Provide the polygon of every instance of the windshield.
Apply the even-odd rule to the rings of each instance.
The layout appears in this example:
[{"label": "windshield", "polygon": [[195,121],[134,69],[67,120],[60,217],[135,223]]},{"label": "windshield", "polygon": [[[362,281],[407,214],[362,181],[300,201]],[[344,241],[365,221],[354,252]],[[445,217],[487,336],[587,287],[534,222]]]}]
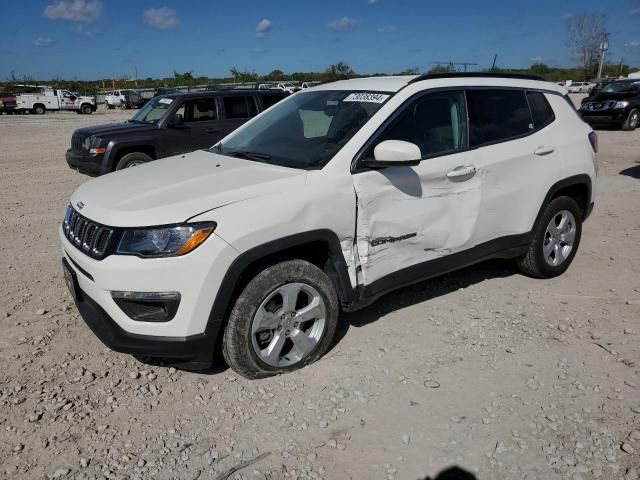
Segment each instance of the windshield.
[{"label": "windshield", "polygon": [[217,153],[232,156],[239,156],[258,161],[302,169],[323,167],[346,144],[375,113],[391,95],[387,93],[339,91],[318,91],[298,93],[280,102],[270,110],[262,114],[246,127],[231,135],[224,143],[217,146]]},{"label": "windshield", "polygon": [[613,93],[626,92],[634,90],[640,88],[640,81],[625,81],[621,82],[613,82],[608,84],[603,88],[602,88],[601,92],[606,93]]},{"label": "windshield", "polygon": [[166,98],[156,97],[144,105],[131,119],[131,121],[141,123],[155,124],[160,121],[170,107],[174,100],[170,98]]}]

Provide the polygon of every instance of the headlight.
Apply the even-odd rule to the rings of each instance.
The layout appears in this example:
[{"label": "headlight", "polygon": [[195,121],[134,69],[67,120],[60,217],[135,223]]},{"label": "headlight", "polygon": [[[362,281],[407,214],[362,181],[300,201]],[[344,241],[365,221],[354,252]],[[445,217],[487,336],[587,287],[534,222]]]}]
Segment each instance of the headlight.
[{"label": "headlight", "polygon": [[91,137],[86,137],[83,142],[83,147],[85,150],[89,150],[91,146]]},{"label": "headlight", "polygon": [[148,258],[178,256],[189,253],[205,241],[215,229],[216,224],[212,222],[199,223],[180,225],[168,227],[131,230],[125,230],[119,242],[116,252],[118,254],[125,254],[136,255]]},{"label": "headlight", "polygon": [[629,104],[629,102],[627,101],[617,101],[614,106],[615,109],[622,109],[626,108]]}]

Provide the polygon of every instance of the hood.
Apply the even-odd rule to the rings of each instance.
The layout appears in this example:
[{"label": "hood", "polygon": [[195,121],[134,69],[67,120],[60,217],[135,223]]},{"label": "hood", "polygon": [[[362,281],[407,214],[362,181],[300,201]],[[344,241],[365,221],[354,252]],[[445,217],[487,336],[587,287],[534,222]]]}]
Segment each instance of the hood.
[{"label": "hood", "polygon": [[585,99],[584,101],[595,102],[599,102],[615,100],[616,101],[628,99],[635,96],[636,94],[632,92],[607,93],[599,92],[594,95]]},{"label": "hood", "polygon": [[288,190],[304,185],[306,177],[306,171],[218,155],[207,151],[198,151],[190,154],[171,157],[105,175],[89,181],[80,186],[72,196],[71,203],[78,211],[78,203],[83,205],[80,213],[90,219],[108,226],[121,227],[132,227],[162,225],[183,222],[196,215],[222,206],[248,199]]},{"label": "hood", "polygon": [[138,132],[158,129],[157,126],[153,124],[147,124],[123,122],[124,123],[118,123],[106,124],[83,128],[76,130],[75,134],[82,136],[96,136],[100,137],[104,136],[117,135],[130,132]]}]

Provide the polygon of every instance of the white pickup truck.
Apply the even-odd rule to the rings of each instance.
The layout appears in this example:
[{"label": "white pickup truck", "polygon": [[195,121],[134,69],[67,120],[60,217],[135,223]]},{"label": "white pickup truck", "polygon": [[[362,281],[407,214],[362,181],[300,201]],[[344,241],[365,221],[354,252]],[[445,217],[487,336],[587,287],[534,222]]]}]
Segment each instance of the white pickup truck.
[{"label": "white pickup truck", "polygon": [[61,90],[53,88],[42,88],[40,93],[19,94],[16,98],[16,110],[21,111],[28,111],[35,114],[43,114],[48,110],[66,110],[75,111],[80,114],[92,114],[96,109],[96,102],[94,97],[86,96],[77,96],[66,90]]}]

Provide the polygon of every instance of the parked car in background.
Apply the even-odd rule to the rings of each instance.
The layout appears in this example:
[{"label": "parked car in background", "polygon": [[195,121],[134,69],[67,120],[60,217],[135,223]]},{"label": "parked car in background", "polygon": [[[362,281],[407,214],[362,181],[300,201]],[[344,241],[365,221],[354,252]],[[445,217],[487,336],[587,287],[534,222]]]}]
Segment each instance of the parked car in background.
[{"label": "parked car in background", "polygon": [[605,85],[600,91],[584,100],[579,110],[583,119],[591,125],[615,125],[626,131],[635,130],[640,124],[640,79],[636,80],[620,80],[611,82]]},{"label": "parked car in background", "polygon": [[310,82],[304,82],[302,83],[300,88],[304,90],[305,89],[310,88],[317,85],[321,83],[322,82],[316,81],[312,81]]},{"label": "parked car in background", "polygon": [[570,85],[566,87],[569,93],[588,93],[590,90],[594,85],[594,84],[587,82],[572,82],[571,85]]},{"label": "parked car in background", "polygon": [[283,91],[236,90],[194,93],[177,93],[156,97],[150,101],[127,122],[83,128],[75,131],[72,136],[71,147],[66,154],[66,161],[70,167],[88,175],[99,175],[131,167],[157,159],[210,147],[222,138],[259,113],[287,96]]},{"label": "parked car in background", "polygon": [[139,108],[146,103],[142,99],[137,91],[130,89],[124,89],[122,90],[117,90],[112,92],[108,92],[105,97],[105,103],[109,109],[120,108]]},{"label": "parked car in background", "polygon": [[14,112],[16,108],[16,96],[12,94],[4,93],[0,93],[0,114],[4,113],[9,114]]},{"label": "parked car in background", "polygon": [[286,92],[290,94],[294,93],[300,90],[300,87],[295,85],[295,84],[288,82],[281,82],[271,87],[274,89],[278,89]]},{"label": "parked car in background", "polygon": [[231,368],[249,379],[291,372],[319,359],[334,343],[340,312],[361,309],[391,290],[493,258],[513,258],[523,273],[540,278],[558,277],[568,269],[579,247],[583,223],[594,205],[597,136],[564,97],[564,88],[530,78],[491,74],[438,75],[361,78],[325,84],[291,96],[224,138],[214,148],[160,161],[86,182],[75,191],[60,229],[64,276],[83,320],[105,344],[117,351],[172,360],[192,368],[208,368],[218,347]]},{"label": "parked car in background", "polygon": [[16,97],[16,111],[29,112],[36,114],[43,114],[47,111],[58,111],[62,110],[75,111],[82,114],[90,114],[96,111],[96,102],[95,97],[89,96],[78,96],[66,90],[44,87],[39,93],[19,94]]}]

